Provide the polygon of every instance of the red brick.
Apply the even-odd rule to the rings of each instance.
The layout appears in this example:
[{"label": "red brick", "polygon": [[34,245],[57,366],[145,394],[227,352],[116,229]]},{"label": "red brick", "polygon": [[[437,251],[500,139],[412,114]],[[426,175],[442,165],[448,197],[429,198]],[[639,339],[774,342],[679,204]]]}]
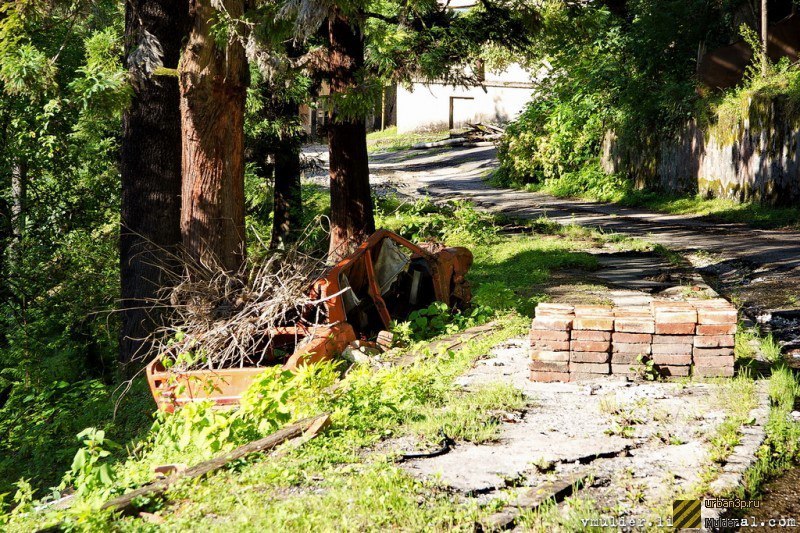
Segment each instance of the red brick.
[{"label": "red brick", "polygon": [[654,300],[651,304],[651,308],[654,312],[663,310],[670,311],[695,310],[696,307],[693,303],[685,301],[659,300]]},{"label": "red brick", "polygon": [[644,333],[627,333],[615,331],[612,336],[612,341],[615,342],[630,344],[649,344],[653,342],[653,335]]},{"label": "red brick", "polygon": [[548,372],[530,371],[530,380],[536,382],[568,382],[570,378],[570,374],[567,372]]},{"label": "red brick", "polygon": [[612,365],[619,364],[623,365],[628,364],[641,364],[638,359],[640,354],[628,353],[613,353],[611,357],[611,361]]},{"label": "red brick", "polygon": [[714,298],[710,299],[695,300],[693,303],[698,309],[703,308],[729,308],[733,305],[727,300],[723,298]]},{"label": "red brick", "polygon": [[568,351],[556,351],[542,350],[540,351],[532,352],[532,360],[547,362],[569,362],[570,352]]},{"label": "red brick", "polygon": [[570,363],[608,363],[611,356],[608,352],[593,352],[573,351],[570,355]]},{"label": "red brick", "polygon": [[714,324],[698,324],[696,331],[696,335],[731,335],[736,333],[737,329],[737,324],[722,324],[718,325]]},{"label": "red brick", "polygon": [[632,364],[617,364],[611,363],[611,373],[621,375],[632,375],[639,374],[646,371],[647,367],[644,365],[636,363]]},{"label": "red brick", "polygon": [[596,380],[608,375],[608,373],[604,374],[591,373],[577,372],[570,372],[569,377],[569,382],[576,382],[592,380]]},{"label": "red brick", "polygon": [[684,377],[689,376],[690,370],[689,366],[658,365],[656,369],[662,377]]},{"label": "red brick", "polygon": [[648,317],[652,318],[652,312],[650,306],[619,306],[614,308],[614,317],[627,317],[629,318],[634,317],[646,318]]},{"label": "red brick", "polygon": [[688,323],[695,324],[697,321],[697,312],[693,309],[676,310],[674,309],[655,309],[654,316],[656,324],[684,324]]},{"label": "red brick", "polygon": [[591,305],[576,305],[574,308],[575,317],[613,317],[613,310],[611,306]]},{"label": "red brick", "polygon": [[676,335],[689,335],[694,334],[696,325],[695,322],[679,323],[660,323],[656,322],[655,327],[655,334]]},{"label": "red brick", "polygon": [[570,341],[559,341],[541,340],[531,342],[531,348],[534,350],[557,351],[570,351]]},{"label": "red brick", "polygon": [[693,350],[693,355],[695,358],[700,357],[717,357],[734,356],[734,348],[730,347],[722,348],[699,348],[695,347]]},{"label": "red brick", "polygon": [[641,318],[615,318],[615,330],[619,332],[634,333],[654,333],[654,321]]},{"label": "red brick", "polygon": [[736,309],[732,308],[724,309],[726,308],[698,308],[698,324],[728,325],[737,323],[738,317]]},{"label": "red brick", "polygon": [[624,353],[637,354],[647,355],[651,353],[651,344],[639,344],[623,343],[613,342],[612,345],[612,351],[615,353]]},{"label": "red brick", "polygon": [[690,365],[692,362],[692,354],[653,354],[652,361],[657,365],[673,365],[677,366]]},{"label": "red brick", "polygon": [[693,346],[690,344],[652,344],[652,354],[682,355],[691,356],[693,351]]},{"label": "red brick", "polygon": [[609,352],[611,347],[611,342],[593,341],[583,341],[573,340],[570,344],[570,349],[573,351],[598,352]]},{"label": "red brick", "polygon": [[534,360],[529,363],[529,370],[548,372],[569,372],[569,365],[567,362],[545,361]]},{"label": "red brick", "polygon": [[568,317],[553,316],[534,317],[532,324],[532,329],[537,330],[569,331],[572,327],[573,319]]},{"label": "red brick", "polygon": [[535,316],[566,316],[573,315],[574,311],[574,306],[567,304],[545,302],[538,304],[535,310]]},{"label": "red brick", "polygon": [[653,335],[653,344],[686,344],[693,345],[694,341],[694,335]]},{"label": "red brick", "polygon": [[711,367],[734,366],[734,355],[728,356],[718,356],[696,357],[693,358],[694,365],[697,367]]},{"label": "red brick", "polygon": [[590,363],[570,362],[569,369],[571,373],[604,374],[610,374],[610,365],[607,363]]},{"label": "red brick", "polygon": [[716,367],[699,367],[695,366],[693,369],[693,375],[699,377],[733,377],[734,373],[734,366]]},{"label": "red brick", "polygon": [[612,334],[608,331],[586,330],[573,330],[571,334],[571,340],[605,342],[610,342]]},{"label": "red brick", "polygon": [[573,325],[574,329],[579,330],[588,330],[611,331],[614,329],[614,319],[609,317],[575,317]]},{"label": "red brick", "polygon": [[560,341],[570,341],[570,333],[567,331],[541,330],[537,329],[531,329],[529,336],[530,340],[533,342],[541,340]]},{"label": "red brick", "polygon": [[716,336],[696,336],[694,342],[694,346],[698,348],[709,348],[734,347],[734,335],[718,335]]}]

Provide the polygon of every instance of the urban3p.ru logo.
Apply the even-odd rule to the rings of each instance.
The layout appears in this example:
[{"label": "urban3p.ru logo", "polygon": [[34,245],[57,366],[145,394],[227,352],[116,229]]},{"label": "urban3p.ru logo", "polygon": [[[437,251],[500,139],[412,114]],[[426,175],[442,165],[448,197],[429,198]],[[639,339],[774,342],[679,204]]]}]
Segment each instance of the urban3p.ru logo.
[{"label": "urban3p.ru logo", "polygon": [[675,500],[673,503],[673,522],[672,526],[676,529],[691,528],[700,528],[702,520],[701,517],[701,500]]}]

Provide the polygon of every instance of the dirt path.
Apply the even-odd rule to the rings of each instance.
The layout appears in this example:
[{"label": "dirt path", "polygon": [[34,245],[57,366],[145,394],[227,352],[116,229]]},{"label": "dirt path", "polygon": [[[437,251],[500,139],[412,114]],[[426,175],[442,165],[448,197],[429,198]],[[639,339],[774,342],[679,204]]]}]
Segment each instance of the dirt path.
[{"label": "dirt path", "polygon": [[498,167],[496,150],[492,145],[442,150],[397,152],[372,156],[371,170],[376,184],[391,183],[407,194],[419,196],[424,194],[443,199],[470,199],[478,206],[493,212],[526,219],[534,219],[545,216],[559,223],[589,226],[645,239],[675,250],[686,252],[703,274],[715,277],[722,292],[743,292],[739,298],[759,309],[797,306],[786,304],[796,300],[800,267],[800,232],[752,229],[742,224],[727,224],[713,223],[696,216],[660,214],[641,209],[585,201],[557,198],[544,194],[491,187],[484,179]]}]

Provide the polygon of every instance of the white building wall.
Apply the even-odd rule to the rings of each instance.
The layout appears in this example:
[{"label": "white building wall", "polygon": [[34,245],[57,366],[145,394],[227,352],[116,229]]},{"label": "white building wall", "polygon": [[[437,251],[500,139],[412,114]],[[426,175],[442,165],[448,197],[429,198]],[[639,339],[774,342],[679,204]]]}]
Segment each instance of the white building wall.
[{"label": "white building wall", "polygon": [[466,122],[503,123],[515,119],[531,99],[534,89],[526,88],[486,87],[486,92],[481,88],[464,88],[432,84],[428,85],[414,84],[410,90],[402,87],[398,87],[397,100],[397,124],[399,133],[417,131],[449,129],[450,123],[450,112],[451,98],[454,99],[454,118],[457,128],[459,120],[463,118]]},{"label": "white building wall", "polygon": [[453,108],[454,128],[466,122],[503,123],[515,119],[531,99],[534,91],[530,79],[530,74],[519,66],[513,65],[501,73],[486,72],[484,87],[477,86],[468,88],[434,83],[429,84],[415,83],[409,88],[398,87],[397,96],[397,125],[399,133],[432,130],[441,130],[450,128],[451,104]]}]

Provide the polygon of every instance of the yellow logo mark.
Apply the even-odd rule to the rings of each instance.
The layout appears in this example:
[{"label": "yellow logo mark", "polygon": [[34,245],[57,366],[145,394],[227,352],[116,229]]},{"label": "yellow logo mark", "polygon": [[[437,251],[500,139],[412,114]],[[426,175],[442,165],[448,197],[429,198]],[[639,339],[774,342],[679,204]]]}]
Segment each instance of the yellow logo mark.
[{"label": "yellow logo mark", "polygon": [[675,500],[673,503],[673,522],[672,526],[677,529],[690,528],[700,528],[702,520],[701,517],[701,500]]}]

